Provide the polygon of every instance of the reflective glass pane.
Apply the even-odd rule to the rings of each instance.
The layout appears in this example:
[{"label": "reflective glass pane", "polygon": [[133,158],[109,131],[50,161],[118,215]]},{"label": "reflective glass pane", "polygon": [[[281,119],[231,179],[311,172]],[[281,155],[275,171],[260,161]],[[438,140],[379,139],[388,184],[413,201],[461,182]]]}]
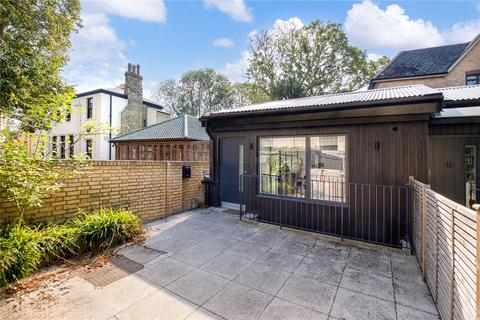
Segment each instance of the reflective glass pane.
[{"label": "reflective glass pane", "polygon": [[298,197],[305,197],[306,161],[306,137],[270,137],[270,138],[260,138],[260,189],[262,193],[273,194],[282,194],[287,196]]},{"label": "reflective glass pane", "polygon": [[345,136],[330,136],[319,136],[310,138],[310,145],[311,167],[310,176],[311,182],[311,199],[330,201],[345,201],[345,151],[346,149]]}]

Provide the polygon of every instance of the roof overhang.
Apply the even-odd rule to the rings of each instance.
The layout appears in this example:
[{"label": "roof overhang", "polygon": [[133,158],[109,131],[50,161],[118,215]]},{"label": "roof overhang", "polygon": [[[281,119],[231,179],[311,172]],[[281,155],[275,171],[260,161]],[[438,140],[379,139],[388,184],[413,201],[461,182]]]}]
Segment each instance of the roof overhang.
[{"label": "roof overhang", "polygon": [[[440,111],[441,107],[440,103],[443,99],[442,93],[438,93],[412,98],[404,98],[383,100],[337,104],[329,106],[327,105],[300,107],[255,111],[248,111],[236,112],[213,114],[201,117],[202,125],[205,120],[225,119],[247,117],[256,117],[268,115],[286,115],[308,113],[324,114],[325,117],[332,115],[336,117],[342,117],[346,118],[350,117],[373,116],[388,114],[388,115],[399,114],[426,113],[435,113]],[[420,109],[414,110],[407,110],[407,106],[410,106],[414,104],[422,104],[425,106]]]}]

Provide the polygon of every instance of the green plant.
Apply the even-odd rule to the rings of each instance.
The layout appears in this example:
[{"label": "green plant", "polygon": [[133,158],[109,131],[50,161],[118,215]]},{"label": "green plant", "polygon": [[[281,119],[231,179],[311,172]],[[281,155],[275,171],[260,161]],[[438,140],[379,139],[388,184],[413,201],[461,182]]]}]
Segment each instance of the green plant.
[{"label": "green plant", "polygon": [[79,228],[80,232],[78,242],[81,249],[86,250],[95,250],[107,248],[113,245],[127,241],[131,239],[141,231],[140,219],[128,211],[119,209],[117,210],[109,208],[103,208],[90,213],[83,213],[71,221],[72,226]]},{"label": "green plant", "polygon": [[140,219],[127,210],[101,209],[90,213],[82,213],[76,217],[61,224],[48,224],[36,226],[21,224],[10,226],[0,231],[0,286],[20,279],[32,273],[42,266],[50,264],[55,260],[68,258],[80,253],[105,249],[113,245],[128,241],[141,232],[142,228],[140,223]]}]

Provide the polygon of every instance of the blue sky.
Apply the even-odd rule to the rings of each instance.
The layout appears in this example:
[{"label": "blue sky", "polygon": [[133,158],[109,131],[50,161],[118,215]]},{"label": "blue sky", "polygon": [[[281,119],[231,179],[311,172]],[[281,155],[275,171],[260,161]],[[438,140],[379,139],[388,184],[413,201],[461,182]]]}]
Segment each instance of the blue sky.
[{"label": "blue sky", "polygon": [[480,32],[480,1],[299,1],[277,1],[211,0],[186,1],[138,0],[82,0],[82,16],[84,28],[74,35],[70,62],[64,71],[66,78],[77,87],[78,92],[117,85],[123,82],[123,73],[128,62],[140,63],[147,97],[159,81],[171,78],[178,79],[183,72],[201,67],[211,67],[225,74],[233,81],[242,81],[248,55],[246,39],[251,32],[279,26],[285,23],[301,25],[317,19],[342,23],[351,43],[368,52],[372,58],[382,53],[392,57],[400,50],[468,41]]}]

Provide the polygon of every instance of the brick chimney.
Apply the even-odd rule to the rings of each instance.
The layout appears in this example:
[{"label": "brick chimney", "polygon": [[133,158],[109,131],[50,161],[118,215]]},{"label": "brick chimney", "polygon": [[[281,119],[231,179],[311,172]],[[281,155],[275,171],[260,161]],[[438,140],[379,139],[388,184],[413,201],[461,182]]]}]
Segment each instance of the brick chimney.
[{"label": "brick chimney", "polygon": [[145,126],[147,111],[146,107],[143,106],[143,88],[142,84],[143,78],[140,74],[140,65],[128,63],[128,68],[125,74],[124,92],[128,100],[127,105],[121,113],[121,124],[120,133],[123,134],[139,129]]}]

